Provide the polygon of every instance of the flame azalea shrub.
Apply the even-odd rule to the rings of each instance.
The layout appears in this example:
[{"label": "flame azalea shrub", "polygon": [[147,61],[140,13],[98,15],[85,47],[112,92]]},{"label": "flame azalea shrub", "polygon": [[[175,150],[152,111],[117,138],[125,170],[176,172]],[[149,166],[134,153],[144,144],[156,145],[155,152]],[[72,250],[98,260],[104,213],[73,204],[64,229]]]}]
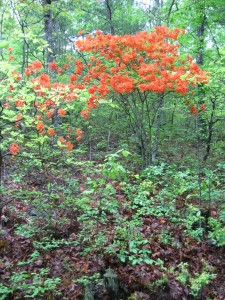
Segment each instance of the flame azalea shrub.
[{"label": "flame azalea shrub", "polygon": [[[151,148],[152,128],[156,119],[155,117],[159,108],[157,102],[162,103],[163,97],[169,92],[175,92],[183,96],[188,96],[190,90],[199,83],[205,84],[207,80],[206,75],[192,60],[189,56],[182,58],[178,51],[179,45],[176,41],[183,31],[179,29],[170,30],[165,27],[156,27],[154,32],[140,32],[135,35],[114,36],[110,35],[105,35],[98,31],[93,35],[89,35],[84,39],[76,42],[76,47],[80,51],[89,53],[89,61],[85,67],[81,61],[68,58],[68,63],[61,67],[55,62],[49,63],[49,69],[65,79],[65,72],[67,77],[66,83],[53,82],[48,74],[43,72],[43,67],[41,61],[35,61],[26,68],[23,78],[11,65],[11,59],[6,62],[2,62],[1,95],[1,136],[11,136],[2,145],[2,150],[8,148],[10,153],[14,156],[22,149],[22,145],[33,146],[33,138],[39,143],[39,151],[47,141],[58,140],[58,145],[63,149],[72,150],[74,141],[81,141],[83,131],[74,124],[67,124],[71,111],[73,115],[77,107],[77,94],[79,90],[84,90],[87,106],[80,114],[87,120],[91,110],[97,107],[100,99],[107,98],[108,95],[113,96],[120,106],[129,117],[131,127],[136,135],[140,147],[146,150]],[[203,111],[205,107],[196,107],[189,99],[187,105],[195,116],[199,109]],[[32,141],[29,140],[31,132],[37,135],[32,134]],[[8,55],[12,56],[12,49]],[[145,152],[142,157],[145,159]]]},{"label": "flame azalea shrub", "polygon": [[[33,149],[35,144],[38,145],[39,153],[41,157],[41,151],[45,145],[48,150],[55,140],[60,147],[70,152],[73,148],[75,142],[82,140],[82,130],[76,127],[76,120],[69,117],[70,112],[76,112],[79,108],[80,104],[77,100],[78,88],[70,80],[66,83],[52,82],[49,75],[44,73],[44,71],[41,61],[35,61],[26,68],[23,78],[19,72],[15,71],[15,67],[9,62],[1,61],[0,88],[1,88],[0,109],[0,127],[1,149],[1,156],[10,155],[14,157],[22,150],[28,148]],[[50,65],[50,69],[55,66]]]},{"label": "flame azalea shrub", "polygon": [[[76,42],[76,46],[79,51],[89,53],[89,61],[87,65],[87,71],[82,80],[84,85],[89,86],[88,90],[89,96],[87,100],[87,107],[81,113],[86,120],[89,114],[92,109],[97,107],[100,99],[105,98],[109,95],[118,102],[121,108],[129,117],[130,125],[136,135],[139,144],[147,149],[151,146],[151,130],[156,119],[157,112],[165,96],[170,92],[174,92],[184,97],[188,96],[195,86],[207,83],[207,75],[195,64],[190,56],[181,56],[179,52],[179,45],[177,41],[179,35],[185,33],[178,28],[171,30],[165,27],[156,27],[154,32],[140,32],[135,35],[114,36],[97,31],[96,33]],[[185,101],[192,114],[196,115],[199,110],[204,111],[206,107],[197,107],[191,100]],[[75,63],[79,66],[78,62]]]}]

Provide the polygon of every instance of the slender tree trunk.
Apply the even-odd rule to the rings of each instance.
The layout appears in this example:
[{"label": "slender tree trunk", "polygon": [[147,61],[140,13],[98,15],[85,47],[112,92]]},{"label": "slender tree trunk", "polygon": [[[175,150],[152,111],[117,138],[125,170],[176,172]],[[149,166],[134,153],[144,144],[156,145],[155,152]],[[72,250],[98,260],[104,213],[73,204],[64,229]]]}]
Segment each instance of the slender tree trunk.
[{"label": "slender tree trunk", "polygon": [[154,0],[153,8],[154,20],[154,24],[157,26],[161,26],[162,24],[162,19],[160,10],[163,5],[163,0]]},{"label": "slender tree trunk", "polygon": [[21,30],[24,36],[23,39],[23,49],[22,58],[23,56],[21,67],[21,74],[24,74],[25,67],[27,67],[28,63],[28,58],[29,48],[29,44],[27,42],[25,35],[25,29],[26,25],[24,23],[22,19],[20,26],[21,26]]},{"label": "slender tree trunk", "polygon": [[164,104],[163,99],[163,95],[161,95],[157,114],[156,121],[156,130],[153,144],[152,151],[152,163],[155,164],[157,160],[158,154],[158,147],[159,137],[161,126],[161,119],[163,104]]},{"label": "slender tree trunk", "polygon": [[196,30],[197,42],[197,51],[196,60],[197,64],[202,65],[203,65],[204,61],[204,51],[205,45],[204,47],[205,39],[204,35],[205,31],[206,23],[207,18],[205,12],[205,6],[204,1],[200,0],[201,1],[197,0],[195,3],[197,4],[195,5],[199,5],[199,9],[197,9],[197,13],[200,14],[200,20]]},{"label": "slender tree trunk", "polygon": [[167,27],[169,27],[170,23],[170,18],[173,7],[175,3],[175,0],[172,0],[168,11],[167,18]]},{"label": "slender tree trunk", "polygon": [[47,55],[46,59],[47,63],[53,62],[55,54],[54,51],[54,41],[53,34],[55,26],[51,7],[52,3],[52,0],[43,0],[44,18],[44,28],[45,38],[48,43],[49,46],[49,50],[47,50]]},{"label": "slender tree trunk", "polygon": [[110,31],[111,35],[114,35],[115,34],[115,30],[112,17],[112,7],[110,5],[110,0],[105,0],[106,10],[106,12],[108,20],[110,27]]},{"label": "slender tree trunk", "polygon": [[213,125],[217,122],[214,119],[214,114],[215,108],[216,106],[215,101],[210,100],[212,101],[212,109],[209,122],[208,123],[208,135],[206,141],[206,152],[203,159],[205,160],[203,161],[206,161],[210,153],[212,139],[213,133]]}]

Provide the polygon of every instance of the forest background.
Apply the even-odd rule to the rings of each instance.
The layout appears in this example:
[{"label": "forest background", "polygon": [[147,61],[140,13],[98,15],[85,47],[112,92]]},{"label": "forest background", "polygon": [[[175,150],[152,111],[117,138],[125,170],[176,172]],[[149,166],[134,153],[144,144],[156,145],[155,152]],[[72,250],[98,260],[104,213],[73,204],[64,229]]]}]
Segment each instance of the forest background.
[{"label": "forest background", "polygon": [[0,77],[0,168],[1,194],[0,205],[1,217],[0,240],[0,299],[225,299],[224,263],[225,221],[224,191],[225,175],[224,145],[225,95],[225,46],[225,4],[223,0],[154,0],[150,1],[120,0],[44,0],[40,1],[20,0],[0,0],[0,8]]}]

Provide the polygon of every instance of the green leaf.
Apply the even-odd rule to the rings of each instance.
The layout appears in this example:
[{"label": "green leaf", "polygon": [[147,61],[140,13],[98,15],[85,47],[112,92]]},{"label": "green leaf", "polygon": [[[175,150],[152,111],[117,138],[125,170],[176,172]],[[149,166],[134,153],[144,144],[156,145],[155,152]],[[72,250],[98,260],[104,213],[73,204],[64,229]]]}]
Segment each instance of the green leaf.
[{"label": "green leaf", "polygon": [[3,49],[1,48],[5,48],[9,47],[9,42],[7,41],[0,41],[0,48]]},{"label": "green leaf", "polygon": [[185,80],[188,76],[188,74],[183,74],[185,75],[181,75],[180,78],[181,80]]},{"label": "green leaf", "polygon": [[124,157],[127,157],[132,154],[128,151],[124,150],[123,149],[122,154]]},{"label": "green leaf", "polygon": [[154,260],[153,260],[149,258],[145,258],[144,261],[145,263],[150,265],[154,263]]},{"label": "green leaf", "polygon": [[123,262],[127,261],[126,260],[126,256],[119,254],[117,255],[119,259]]}]

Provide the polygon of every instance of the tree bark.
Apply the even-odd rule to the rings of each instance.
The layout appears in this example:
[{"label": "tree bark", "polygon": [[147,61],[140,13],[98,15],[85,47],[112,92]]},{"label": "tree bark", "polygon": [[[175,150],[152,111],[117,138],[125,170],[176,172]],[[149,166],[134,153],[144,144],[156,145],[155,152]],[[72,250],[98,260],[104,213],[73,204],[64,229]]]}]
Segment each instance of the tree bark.
[{"label": "tree bark", "polygon": [[52,0],[43,0],[44,18],[44,27],[45,39],[47,42],[49,46],[49,49],[47,49],[47,54],[46,59],[47,63],[53,62],[55,54],[53,33],[55,27],[53,15],[51,7],[52,3]]},{"label": "tree bark", "polygon": [[115,32],[112,16],[112,9],[110,5],[110,0],[105,0],[106,9],[107,17],[110,27],[110,32],[112,36],[113,34],[114,36]]},{"label": "tree bark", "polygon": [[163,104],[163,95],[161,95],[158,110],[156,120],[156,130],[155,134],[154,141],[152,149],[152,163],[155,164],[157,160],[158,154],[158,147],[159,137],[161,126],[161,119]]},{"label": "tree bark", "polygon": [[197,51],[196,60],[197,64],[202,65],[203,65],[204,61],[204,43],[205,39],[204,36],[206,24],[207,16],[206,18],[204,2],[197,0],[196,4],[198,4],[201,6],[199,7],[200,13],[200,21],[198,25],[196,30],[197,42]]}]

